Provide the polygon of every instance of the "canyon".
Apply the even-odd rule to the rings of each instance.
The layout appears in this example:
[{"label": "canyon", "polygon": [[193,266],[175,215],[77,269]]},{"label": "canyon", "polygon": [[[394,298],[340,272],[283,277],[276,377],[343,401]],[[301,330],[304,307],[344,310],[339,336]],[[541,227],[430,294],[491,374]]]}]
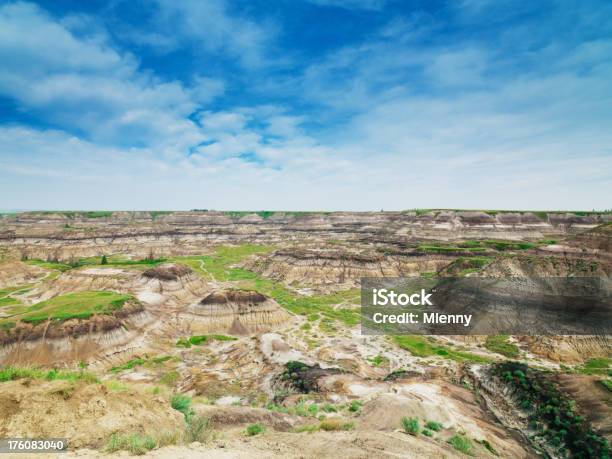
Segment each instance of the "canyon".
[{"label": "canyon", "polygon": [[[30,212],[0,215],[0,437],[69,437],[71,456],[107,457],[122,449],[155,457],[373,457],[571,457],[579,447],[549,421],[519,404],[520,384],[551,384],[580,416],[579,429],[589,433],[594,455],[604,453],[612,437],[611,340],[606,330],[597,335],[482,335],[394,336],[361,334],[359,285],[364,277],[486,277],[514,279],[589,277],[609,281],[612,265],[612,214],[589,212],[536,212],[429,210],[398,212],[223,212],[219,211],[143,212]],[[143,450],[119,446],[118,434],[150,439]],[[244,433],[254,424],[263,427],[261,435]],[[196,419],[206,420],[206,427],[193,434]],[[521,362],[529,367],[507,367],[508,362]],[[190,408],[178,409],[180,396]]]}]

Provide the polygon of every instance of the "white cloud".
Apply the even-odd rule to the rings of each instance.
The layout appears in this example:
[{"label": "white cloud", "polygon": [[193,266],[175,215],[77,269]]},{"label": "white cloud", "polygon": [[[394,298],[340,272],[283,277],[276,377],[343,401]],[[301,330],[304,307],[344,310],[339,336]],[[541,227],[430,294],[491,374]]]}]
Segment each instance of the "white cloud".
[{"label": "white cloud", "polygon": [[0,94],[16,99],[22,110],[32,112],[51,123],[83,134],[98,142],[114,144],[163,145],[185,147],[203,139],[196,125],[186,117],[196,108],[196,102],[202,102],[206,91],[209,99],[221,90],[220,84],[214,84],[212,80],[196,79],[195,97],[179,82],[163,82],[146,73],[139,71],[136,60],[130,54],[121,54],[100,39],[100,33],[93,38],[75,36],[69,29],[32,4],[17,3],[0,6],[0,60],[5,64],[0,75]]},{"label": "white cloud", "polygon": [[179,41],[187,41],[196,49],[201,48],[207,52],[225,55],[237,60],[246,67],[259,67],[264,63],[267,46],[272,45],[271,40],[276,34],[275,28],[269,23],[256,22],[229,12],[226,2],[222,0],[184,0],[180,1],[168,0],[157,0],[159,9],[155,19],[162,30],[171,30]]}]

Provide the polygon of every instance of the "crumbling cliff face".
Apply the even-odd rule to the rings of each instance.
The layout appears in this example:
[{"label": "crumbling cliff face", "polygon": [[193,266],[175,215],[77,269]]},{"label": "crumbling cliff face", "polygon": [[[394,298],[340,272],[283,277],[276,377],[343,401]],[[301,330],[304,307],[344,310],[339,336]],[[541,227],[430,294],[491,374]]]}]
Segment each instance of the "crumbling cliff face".
[{"label": "crumbling cliff face", "polygon": [[174,212],[162,214],[147,212],[114,212],[102,217],[88,218],[86,214],[64,213],[24,213],[0,218],[0,247],[8,253],[4,256],[65,260],[75,257],[99,256],[104,253],[131,253],[137,257],[196,253],[207,245],[251,242],[270,243],[332,239],[357,242],[399,245],[425,239],[450,240],[471,238],[532,239],[563,236],[585,231],[612,220],[611,214],[578,215],[567,213],[496,212],[433,210],[416,212],[395,212],[273,213],[265,218],[257,214],[236,214],[221,212]]}]

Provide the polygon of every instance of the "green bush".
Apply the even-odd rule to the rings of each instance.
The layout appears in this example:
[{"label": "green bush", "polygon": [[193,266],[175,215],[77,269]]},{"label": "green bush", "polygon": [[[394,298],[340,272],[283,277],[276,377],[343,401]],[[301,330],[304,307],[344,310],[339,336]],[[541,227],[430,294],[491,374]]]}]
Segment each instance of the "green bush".
[{"label": "green bush", "polygon": [[419,426],[419,422],[417,418],[414,418],[402,417],[401,421],[401,425],[405,433],[413,435],[418,435],[420,429]]},{"label": "green bush", "polygon": [[327,403],[323,405],[323,411],[325,411],[327,413],[337,412],[337,410],[335,406],[329,403]]},{"label": "green bush", "polygon": [[514,358],[518,357],[519,353],[519,348],[514,344],[510,342],[508,335],[498,335],[496,336],[488,336],[484,345],[486,349],[497,353],[509,358]]},{"label": "green bush", "polygon": [[457,450],[464,453],[468,455],[473,455],[472,451],[473,445],[469,439],[463,435],[455,435],[450,438],[448,442]]},{"label": "green bush", "polygon": [[360,411],[363,403],[357,400],[353,400],[350,404],[348,409],[352,412],[358,412]]},{"label": "green bush", "polygon": [[254,436],[262,433],[265,432],[265,428],[263,425],[256,423],[257,424],[252,424],[248,426],[246,430],[246,434],[249,436]]},{"label": "green bush", "polygon": [[428,437],[432,437],[433,435],[432,431],[427,429],[423,429],[421,433],[426,436]]},{"label": "green bush", "polygon": [[428,421],[425,426],[426,428],[437,432],[444,428],[442,424],[438,422],[434,421]]},{"label": "green bush", "polygon": [[548,373],[531,368],[520,362],[504,362],[493,365],[492,372],[510,386],[518,399],[522,401],[522,406],[528,411],[530,424],[543,426],[542,435],[551,445],[558,446],[563,445],[571,457],[597,458],[610,456],[610,447],[608,441],[594,430],[591,424],[582,416],[575,412],[575,401],[568,398],[559,388],[557,383]]},{"label": "green bush", "polygon": [[185,417],[186,421],[190,421],[189,420],[193,413],[191,409],[191,397],[181,394],[174,394],[170,400],[172,408],[182,413]]}]

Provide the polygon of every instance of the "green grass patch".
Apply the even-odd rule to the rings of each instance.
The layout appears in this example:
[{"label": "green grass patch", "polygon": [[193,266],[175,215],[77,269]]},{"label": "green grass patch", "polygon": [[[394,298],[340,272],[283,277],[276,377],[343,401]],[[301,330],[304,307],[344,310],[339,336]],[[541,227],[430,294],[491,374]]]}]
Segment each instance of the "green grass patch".
[{"label": "green grass patch", "polygon": [[460,362],[491,363],[492,359],[464,351],[457,351],[446,346],[429,342],[425,337],[417,335],[395,335],[392,339],[403,349],[418,357],[428,357],[437,356]]},{"label": "green grass patch", "polygon": [[382,355],[377,355],[376,357],[366,359],[373,365],[373,366],[378,367],[389,362],[389,359],[385,357]]},{"label": "green grass patch", "polygon": [[189,348],[193,346],[201,345],[211,341],[234,341],[239,339],[235,337],[217,334],[211,335],[196,335],[186,338],[179,338],[176,343],[176,346],[179,347]]},{"label": "green grass patch", "polygon": [[255,290],[274,299],[283,307],[292,313],[307,316],[317,315],[324,319],[329,319],[325,325],[331,334],[333,326],[333,321],[337,320],[349,326],[357,326],[360,322],[360,315],[358,310],[344,307],[337,308],[333,307],[341,303],[352,304],[360,304],[360,292],[357,288],[326,295],[300,296],[277,282],[262,278],[255,273],[244,269],[231,267],[248,257],[255,254],[261,254],[271,252],[275,247],[259,245],[246,244],[238,246],[225,246],[217,247],[214,254],[210,256],[184,257],[175,257],[171,260],[188,265],[195,271],[207,277],[212,277],[219,281],[234,281],[239,283],[240,288]]},{"label": "green grass patch", "polygon": [[593,375],[607,375],[612,376],[612,359],[603,357],[601,358],[593,358],[587,361],[584,366],[578,369],[578,372],[582,374]]},{"label": "green grass patch", "polygon": [[440,243],[436,243],[422,244],[417,247],[417,250],[427,253],[437,253],[441,254],[448,253],[473,253],[484,252],[492,250],[503,252],[504,251],[518,251],[531,249],[537,246],[532,242],[516,241],[494,240],[467,240],[452,244]]},{"label": "green grass patch", "polygon": [[133,455],[143,455],[157,447],[157,441],[152,436],[136,434],[122,434],[116,433],[111,435],[104,450],[111,453],[123,450],[128,451]]},{"label": "green grass patch", "polygon": [[2,297],[4,298],[0,298],[0,307],[16,306],[20,306],[22,303],[18,300],[14,298],[10,297]]},{"label": "green grass patch", "polygon": [[119,372],[126,370],[132,369],[137,366],[140,365],[144,365],[146,361],[146,360],[141,358],[137,358],[129,361],[122,365],[113,367],[112,366],[111,371],[116,373]]},{"label": "green grass patch", "polygon": [[246,434],[249,436],[253,436],[258,435],[262,433],[266,430],[264,426],[258,423],[254,423],[256,424],[250,424],[246,429]]},{"label": "green grass patch", "polygon": [[122,308],[127,301],[135,301],[131,295],[123,294],[107,291],[84,291],[58,296],[42,302],[37,303],[25,309],[19,317],[22,321],[35,324],[45,321],[49,319],[61,321],[75,318],[82,319],[86,319],[95,314],[109,314]]},{"label": "green grass patch", "polygon": [[39,267],[50,270],[55,270],[63,272],[71,269],[74,267],[67,264],[58,262],[50,261],[46,261],[38,259],[28,260],[24,261],[26,264]]},{"label": "green grass patch", "polygon": [[457,434],[450,438],[448,441],[451,445],[455,449],[463,453],[468,455],[473,456],[473,445],[470,439],[462,435]]},{"label": "green grass patch", "polygon": [[99,381],[97,377],[90,372],[82,371],[59,370],[55,369],[47,370],[38,368],[20,367],[8,366],[0,369],[0,382],[5,382],[13,380],[28,378],[42,380],[64,380],[74,382],[83,380],[90,383],[98,383]]},{"label": "green grass patch", "polygon": [[509,342],[509,335],[497,335],[495,336],[488,336],[484,344],[485,348],[491,351],[502,355],[509,358],[514,359],[519,356],[519,348],[514,344]]}]

